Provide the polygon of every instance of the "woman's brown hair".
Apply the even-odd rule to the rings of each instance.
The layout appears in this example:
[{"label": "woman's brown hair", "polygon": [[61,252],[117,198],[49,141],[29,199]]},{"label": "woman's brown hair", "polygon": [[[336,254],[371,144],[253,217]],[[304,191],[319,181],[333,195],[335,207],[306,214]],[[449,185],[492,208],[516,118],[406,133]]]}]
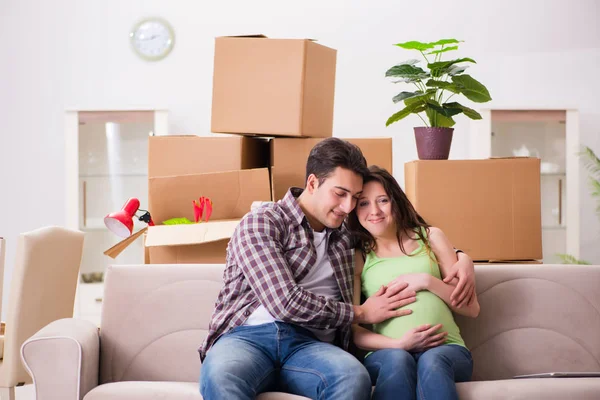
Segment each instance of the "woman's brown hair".
[{"label": "woman's brown hair", "polygon": [[[402,236],[403,232],[415,232],[420,240],[425,244],[428,254],[432,251],[427,239],[430,225],[419,215],[394,177],[386,170],[377,166],[369,166],[369,174],[364,180],[364,185],[370,182],[379,182],[383,187],[390,200],[392,213],[396,226],[396,233],[401,251],[406,254],[402,241]],[[375,239],[360,223],[355,209],[348,215],[348,226],[353,236],[354,240],[355,248],[362,250],[364,254],[374,251],[376,247]]]}]

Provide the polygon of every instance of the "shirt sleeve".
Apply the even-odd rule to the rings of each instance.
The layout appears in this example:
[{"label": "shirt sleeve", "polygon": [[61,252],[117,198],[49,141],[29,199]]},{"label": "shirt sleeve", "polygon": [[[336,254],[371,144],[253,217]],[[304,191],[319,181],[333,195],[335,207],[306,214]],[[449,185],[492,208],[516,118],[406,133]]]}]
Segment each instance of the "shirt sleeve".
[{"label": "shirt sleeve", "polygon": [[260,209],[243,217],[231,240],[231,258],[242,271],[250,286],[262,305],[266,308],[273,317],[282,321],[319,329],[327,329],[350,325],[354,317],[352,305],[315,295],[299,286],[296,282],[284,254],[282,241],[284,236],[284,227],[283,222],[277,223],[268,210]]}]

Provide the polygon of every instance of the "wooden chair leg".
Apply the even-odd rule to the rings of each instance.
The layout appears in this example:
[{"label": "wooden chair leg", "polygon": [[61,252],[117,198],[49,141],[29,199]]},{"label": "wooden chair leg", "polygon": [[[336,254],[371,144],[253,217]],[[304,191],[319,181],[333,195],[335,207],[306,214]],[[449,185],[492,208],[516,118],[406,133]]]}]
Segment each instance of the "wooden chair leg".
[{"label": "wooden chair leg", "polygon": [[0,400],[15,400],[15,391],[14,387],[8,387],[10,388],[2,387],[0,389]]}]

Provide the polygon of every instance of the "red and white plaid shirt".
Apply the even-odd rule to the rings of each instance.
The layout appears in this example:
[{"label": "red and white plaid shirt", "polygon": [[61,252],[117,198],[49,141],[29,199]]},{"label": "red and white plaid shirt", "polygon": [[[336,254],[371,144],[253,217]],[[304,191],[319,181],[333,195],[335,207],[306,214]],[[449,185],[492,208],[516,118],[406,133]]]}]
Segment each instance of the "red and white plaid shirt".
[{"label": "red and white plaid shirt", "polygon": [[257,307],[262,304],[275,319],[308,328],[325,329],[337,328],[337,344],[347,350],[350,338],[351,324],[354,317],[352,304],[354,253],[350,243],[350,235],[345,227],[328,230],[329,238],[327,252],[342,298],[342,302],[318,296],[302,288],[298,284],[315,265],[317,256],[313,243],[313,231],[296,200],[303,190],[292,187],[281,201],[264,205],[246,214],[235,231],[228,245],[224,277],[224,285],[219,294],[211,320],[207,337],[199,350],[201,360],[205,359],[206,353],[218,338],[231,329],[244,323]]}]

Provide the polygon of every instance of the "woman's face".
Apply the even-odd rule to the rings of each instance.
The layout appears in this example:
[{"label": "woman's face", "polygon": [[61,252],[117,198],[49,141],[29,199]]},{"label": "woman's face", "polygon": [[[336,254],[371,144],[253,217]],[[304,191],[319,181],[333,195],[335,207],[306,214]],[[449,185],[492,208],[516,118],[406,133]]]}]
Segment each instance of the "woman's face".
[{"label": "woman's face", "polygon": [[395,226],[392,213],[391,200],[381,184],[377,181],[373,181],[363,185],[363,191],[357,203],[356,212],[359,223],[375,238],[381,236],[389,231],[395,232]]}]

